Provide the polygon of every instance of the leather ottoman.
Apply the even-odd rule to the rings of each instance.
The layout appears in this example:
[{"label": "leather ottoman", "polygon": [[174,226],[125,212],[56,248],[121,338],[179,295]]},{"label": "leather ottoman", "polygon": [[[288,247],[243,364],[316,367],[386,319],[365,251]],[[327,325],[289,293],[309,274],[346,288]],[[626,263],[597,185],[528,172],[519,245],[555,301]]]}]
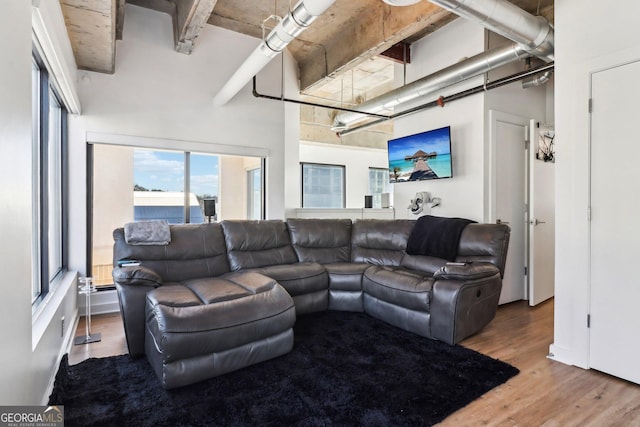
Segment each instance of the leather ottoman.
[{"label": "leather ottoman", "polygon": [[161,286],[149,292],[146,298],[145,354],[165,389],[169,389],[197,382],[251,365],[288,353],[293,347],[293,326],[296,318],[293,298],[274,280],[258,273],[247,272],[226,274],[215,278],[194,279]]}]

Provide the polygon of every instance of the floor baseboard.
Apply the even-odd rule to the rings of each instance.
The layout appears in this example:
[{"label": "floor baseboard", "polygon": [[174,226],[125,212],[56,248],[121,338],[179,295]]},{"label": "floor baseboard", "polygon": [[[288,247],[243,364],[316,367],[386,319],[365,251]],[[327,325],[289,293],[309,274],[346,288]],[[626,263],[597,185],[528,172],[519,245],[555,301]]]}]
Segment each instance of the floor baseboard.
[{"label": "floor baseboard", "polygon": [[67,327],[62,346],[56,360],[55,368],[52,372],[44,395],[41,400],[41,405],[47,405],[50,395],[53,390],[55,379],[63,356],[69,352],[73,344],[73,340],[79,320],[79,313],[77,308],[73,314],[70,324],[71,327]]}]

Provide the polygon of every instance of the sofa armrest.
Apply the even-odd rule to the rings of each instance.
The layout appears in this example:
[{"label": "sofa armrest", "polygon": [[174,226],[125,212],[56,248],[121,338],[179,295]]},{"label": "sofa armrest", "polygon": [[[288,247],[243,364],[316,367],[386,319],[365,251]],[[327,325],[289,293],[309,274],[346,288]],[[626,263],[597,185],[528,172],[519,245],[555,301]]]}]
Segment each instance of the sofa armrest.
[{"label": "sofa armrest", "polygon": [[127,266],[125,267],[115,267],[112,273],[117,292],[129,353],[131,357],[139,357],[144,355],[144,343],[145,313],[146,295],[149,291],[162,285],[163,281],[161,277],[152,270],[142,266]]},{"label": "sofa armrest", "polygon": [[498,268],[492,264],[484,262],[448,262],[433,274],[434,279],[439,280],[460,280],[462,281],[475,280],[492,276],[499,272]]},{"label": "sofa armrest", "polygon": [[499,269],[492,265],[488,268],[482,263],[478,263],[478,266],[445,266],[434,275],[435,281],[432,290],[431,313],[431,333],[432,337],[450,344],[455,344],[483,328],[494,318],[496,313],[502,285]]},{"label": "sofa armrest", "polygon": [[159,287],[163,282],[162,277],[152,270],[143,266],[127,266],[123,267],[115,267],[113,270],[112,275],[115,282],[124,285],[137,285]]}]

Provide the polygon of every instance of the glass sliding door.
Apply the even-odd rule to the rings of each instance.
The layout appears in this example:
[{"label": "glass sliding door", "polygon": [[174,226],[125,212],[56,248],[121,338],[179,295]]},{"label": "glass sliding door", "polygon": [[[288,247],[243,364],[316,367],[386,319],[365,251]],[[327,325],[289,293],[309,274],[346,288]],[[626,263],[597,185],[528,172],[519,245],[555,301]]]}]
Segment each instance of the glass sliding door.
[{"label": "glass sliding door", "polygon": [[134,148],[97,144],[92,146],[93,155],[92,198],[92,233],[91,270],[90,274],[94,279],[95,286],[108,286],[113,284],[112,276],[113,248],[113,230],[125,226],[123,224],[134,221]]},{"label": "glass sliding door", "polygon": [[170,223],[176,224],[186,222],[184,185],[185,187],[185,152],[152,150],[136,148],[133,151],[133,163],[134,221],[157,219],[163,219]]}]

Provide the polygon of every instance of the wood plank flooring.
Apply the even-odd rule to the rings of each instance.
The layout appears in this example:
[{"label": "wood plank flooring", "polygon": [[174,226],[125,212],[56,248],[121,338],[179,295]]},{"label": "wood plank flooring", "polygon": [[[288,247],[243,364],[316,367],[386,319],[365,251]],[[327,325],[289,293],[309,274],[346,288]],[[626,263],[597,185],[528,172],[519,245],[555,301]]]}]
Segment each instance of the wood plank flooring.
[{"label": "wood plank flooring", "polygon": [[[524,300],[501,306],[494,321],[478,334],[463,341],[461,345],[509,363],[520,369],[520,374],[450,416],[439,425],[443,427],[476,426],[536,426],[554,427],[577,426],[640,426],[640,386],[593,370],[585,370],[550,360],[546,357],[553,338],[553,299],[531,309]],[[94,316],[92,324],[92,332],[102,332],[102,342],[85,345],[73,346],[69,355],[69,363],[74,364],[90,357],[102,357],[127,353],[122,322],[119,313]],[[77,335],[84,335],[84,319],[80,320]]]}]

